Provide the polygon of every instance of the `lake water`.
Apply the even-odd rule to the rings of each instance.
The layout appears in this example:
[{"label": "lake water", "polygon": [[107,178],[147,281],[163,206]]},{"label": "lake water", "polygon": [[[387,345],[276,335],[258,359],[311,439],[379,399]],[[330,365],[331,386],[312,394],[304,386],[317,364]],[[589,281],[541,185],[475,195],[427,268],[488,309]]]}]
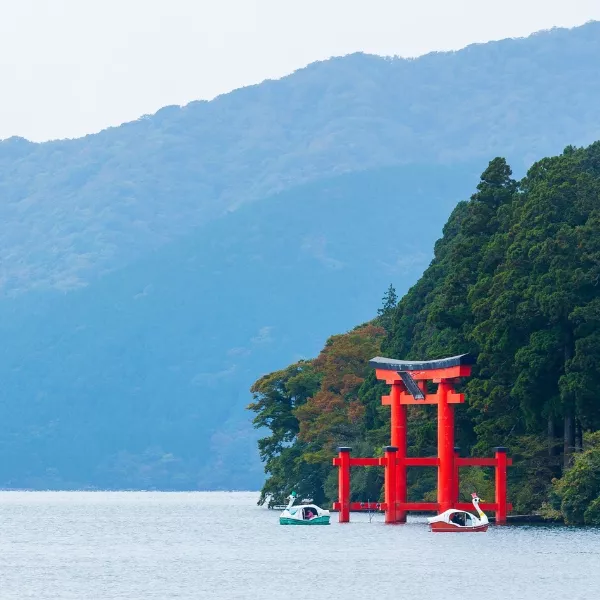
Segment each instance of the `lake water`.
[{"label": "lake water", "polygon": [[475,535],[435,534],[428,532],[424,519],[413,519],[407,525],[385,526],[381,514],[370,522],[367,514],[352,515],[353,523],[339,525],[334,513],[330,527],[286,527],[278,525],[278,512],[256,507],[256,493],[0,492],[0,599],[122,600],[171,599],[232,600],[236,599],[371,600],[452,600],[480,598],[487,600],[591,600],[600,597],[600,529],[535,526],[490,527],[488,533]]}]

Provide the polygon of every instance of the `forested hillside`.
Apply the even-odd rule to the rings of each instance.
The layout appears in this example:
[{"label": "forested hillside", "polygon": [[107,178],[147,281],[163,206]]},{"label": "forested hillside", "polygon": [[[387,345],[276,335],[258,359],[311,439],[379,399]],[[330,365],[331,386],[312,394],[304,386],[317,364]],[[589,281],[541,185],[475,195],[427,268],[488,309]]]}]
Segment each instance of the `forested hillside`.
[{"label": "forested hillside", "polygon": [[[509,494],[517,512],[541,511],[573,523],[600,523],[599,443],[600,417],[600,179],[600,141],[586,148],[567,147],[562,155],[537,161],[522,180],[517,182],[503,157],[491,160],[470,200],[458,204],[447,222],[430,267],[396,306],[391,289],[376,320],[349,333],[332,337],[316,360],[301,362],[260,379],[253,385],[255,425],[271,429],[258,444],[268,472],[260,501],[278,500],[292,488],[325,503],[335,496],[335,474],[330,464],[337,445],[351,445],[358,455],[377,455],[388,441],[389,417],[387,407],[380,407],[381,386],[366,362],[376,354],[408,359],[429,359],[469,352],[478,357],[473,376],[464,383],[467,403],[457,410],[457,441],[466,454],[487,456],[495,445],[507,446],[516,464],[509,472]],[[435,415],[426,407],[410,410],[409,448],[416,455],[436,454]],[[354,475],[352,497],[363,500],[380,497],[381,476],[375,472]],[[430,496],[435,484],[434,470],[412,470],[410,495],[416,499]],[[482,495],[491,493],[492,473],[472,469],[464,475],[463,494],[475,484]]]}]

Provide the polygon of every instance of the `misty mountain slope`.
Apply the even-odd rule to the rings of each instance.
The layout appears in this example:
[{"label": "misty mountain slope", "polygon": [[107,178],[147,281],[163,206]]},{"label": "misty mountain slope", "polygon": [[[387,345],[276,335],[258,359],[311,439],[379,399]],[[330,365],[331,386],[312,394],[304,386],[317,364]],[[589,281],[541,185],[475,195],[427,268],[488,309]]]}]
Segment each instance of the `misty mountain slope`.
[{"label": "misty mountain slope", "polygon": [[356,54],[313,64],[282,79],[234,91],[209,102],[193,102],[184,107],[166,107],[151,116],[80,139],[34,144],[15,137],[0,143],[0,291],[8,296],[36,289],[76,290],[110,271],[123,267],[236,206],[308,182],[345,173],[398,164],[458,164],[505,154],[521,169],[535,157],[559,152],[568,144],[584,145],[600,137],[600,22],[569,30],[559,29],[519,39],[473,45],[454,53],[434,53],[411,61]]},{"label": "misty mountain slope", "polygon": [[[455,202],[468,196],[481,165],[454,167],[395,167],[347,175],[309,184],[239,209],[76,292],[54,295],[38,292],[0,302],[0,377],[3,383],[0,389],[0,487],[72,487],[189,489],[202,488],[257,488],[262,478],[245,406],[249,401],[248,387],[257,376],[300,357],[314,355],[331,331],[341,331],[373,316],[390,281],[403,293],[418,277],[431,258],[433,244]],[[231,464],[232,453],[243,457],[239,465]]]}]

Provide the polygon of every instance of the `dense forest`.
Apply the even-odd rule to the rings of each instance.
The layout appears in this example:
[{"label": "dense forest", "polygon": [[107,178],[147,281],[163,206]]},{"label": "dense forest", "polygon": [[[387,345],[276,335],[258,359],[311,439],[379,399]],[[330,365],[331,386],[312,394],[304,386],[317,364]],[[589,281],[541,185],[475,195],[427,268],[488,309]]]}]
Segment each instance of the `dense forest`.
[{"label": "dense forest", "polygon": [[[376,381],[367,360],[378,355],[409,359],[429,359],[469,352],[477,358],[472,377],[462,383],[467,402],[457,410],[457,441],[465,455],[487,456],[495,445],[507,446],[515,464],[509,471],[509,497],[516,513],[537,513],[573,524],[600,524],[600,146],[600,141],[586,148],[567,147],[561,155],[536,161],[521,181],[516,181],[505,159],[496,157],[482,174],[474,195],[457,205],[436,244],[434,259],[416,284],[398,303],[391,286],[375,319],[345,334],[332,336],[316,359],[301,361],[258,380],[252,388],[255,427],[268,429],[258,446],[268,475],[258,502],[274,504],[293,489],[324,504],[336,498],[336,475],[330,461],[338,445],[351,445],[355,455],[378,455],[389,440],[389,411],[379,403],[387,387]],[[435,415],[428,407],[409,407],[409,453],[423,456],[436,454]],[[357,469],[352,478],[353,500],[379,499],[382,481],[377,469]],[[463,496],[475,486],[480,495],[493,494],[493,473],[487,469],[465,469],[460,488]],[[435,488],[434,469],[410,469],[410,498],[431,498]]]}]

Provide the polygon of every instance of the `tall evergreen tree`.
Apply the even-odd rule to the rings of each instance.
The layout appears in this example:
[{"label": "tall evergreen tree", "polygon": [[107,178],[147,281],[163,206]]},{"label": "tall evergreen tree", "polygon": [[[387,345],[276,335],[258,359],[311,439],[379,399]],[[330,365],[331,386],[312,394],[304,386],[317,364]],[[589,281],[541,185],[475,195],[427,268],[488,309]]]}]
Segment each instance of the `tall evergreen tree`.
[{"label": "tall evergreen tree", "polygon": [[388,333],[390,330],[393,312],[398,303],[398,298],[395,289],[391,283],[382,299],[382,306],[377,310],[378,318],[378,322]]}]

